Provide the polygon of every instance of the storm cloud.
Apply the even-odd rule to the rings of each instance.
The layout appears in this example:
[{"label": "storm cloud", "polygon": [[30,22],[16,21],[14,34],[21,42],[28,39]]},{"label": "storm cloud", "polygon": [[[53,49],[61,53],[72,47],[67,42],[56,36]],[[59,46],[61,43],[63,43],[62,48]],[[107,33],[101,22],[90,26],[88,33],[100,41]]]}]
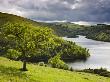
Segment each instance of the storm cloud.
[{"label": "storm cloud", "polygon": [[60,21],[64,20],[74,22],[84,21],[89,22],[98,22],[102,23],[106,22],[110,22],[110,0],[0,0],[0,11],[3,12],[14,14],[26,17],[34,20],[47,21],[53,21],[57,20]]}]

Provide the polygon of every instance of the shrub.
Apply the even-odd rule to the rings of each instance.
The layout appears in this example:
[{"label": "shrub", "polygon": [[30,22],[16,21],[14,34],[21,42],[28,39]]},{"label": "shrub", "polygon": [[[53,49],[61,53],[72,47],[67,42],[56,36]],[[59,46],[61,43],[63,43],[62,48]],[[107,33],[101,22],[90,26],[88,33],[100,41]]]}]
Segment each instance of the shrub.
[{"label": "shrub", "polygon": [[108,71],[106,70],[108,69],[102,68],[98,69],[87,69],[83,70],[83,72],[92,73],[96,74],[107,77],[110,77],[110,72]]},{"label": "shrub", "polygon": [[67,64],[64,64],[63,67],[64,70],[69,70],[69,68]]},{"label": "shrub", "polygon": [[58,68],[68,70],[68,68],[69,68],[67,64],[66,64],[61,60],[60,59],[60,55],[56,55],[56,56],[50,59],[49,59],[48,63],[54,68]]}]

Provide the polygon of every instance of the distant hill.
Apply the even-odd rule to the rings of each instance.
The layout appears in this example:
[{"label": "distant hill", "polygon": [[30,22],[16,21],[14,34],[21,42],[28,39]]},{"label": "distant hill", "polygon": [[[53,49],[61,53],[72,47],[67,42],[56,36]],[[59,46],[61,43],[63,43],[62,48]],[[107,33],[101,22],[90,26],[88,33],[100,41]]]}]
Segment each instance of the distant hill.
[{"label": "distant hill", "polygon": [[51,28],[55,31],[55,35],[56,34],[59,36],[65,37],[63,36],[72,37],[76,37],[77,34],[78,36],[79,30],[82,30],[84,26],[82,25],[80,25],[68,22],[57,22],[55,23],[45,23],[45,25],[49,26]]},{"label": "distant hill", "polygon": [[77,35],[83,35],[87,37],[88,38],[96,40],[110,42],[110,25],[102,24],[93,25],[89,26],[80,25],[72,23],[64,22],[66,23],[51,23],[47,25],[52,28],[53,30],[54,28],[55,33],[60,36],[61,36],[65,37],[63,36],[72,37],[77,37]]},{"label": "distant hill", "polygon": [[91,26],[87,28],[86,27],[83,31],[83,34],[88,38],[100,41],[110,42],[110,25],[100,24],[92,26]]}]

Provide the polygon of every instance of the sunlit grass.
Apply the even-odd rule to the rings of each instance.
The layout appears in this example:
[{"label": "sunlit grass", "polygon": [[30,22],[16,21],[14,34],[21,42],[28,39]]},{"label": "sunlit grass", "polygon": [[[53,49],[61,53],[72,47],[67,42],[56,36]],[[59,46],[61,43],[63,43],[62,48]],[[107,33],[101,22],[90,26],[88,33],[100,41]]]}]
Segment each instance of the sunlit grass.
[{"label": "sunlit grass", "polygon": [[0,58],[0,82],[110,82],[110,78],[108,78],[100,76],[87,73],[79,72],[72,72],[65,70],[64,70],[53,68],[40,66],[32,64],[28,64],[27,66],[29,71],[24,72],[19,70],[22,66],[22,62],[14,61],[1,57]]}]

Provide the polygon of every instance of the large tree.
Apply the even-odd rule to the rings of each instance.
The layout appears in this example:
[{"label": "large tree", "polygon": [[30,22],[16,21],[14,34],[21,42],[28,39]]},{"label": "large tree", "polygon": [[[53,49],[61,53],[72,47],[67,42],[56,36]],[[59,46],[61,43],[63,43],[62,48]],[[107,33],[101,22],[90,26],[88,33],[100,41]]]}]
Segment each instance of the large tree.
[{"label": "large tree", "polygon": [[[47,46],[49,46],[49,43],[52,46],[50,43],[52,43],[52,41],[50,42],[50,40],[53,35],[51,29],[48,29],[48,28],[33,27],[33,26],[27,24],[27,25],[25,24],[14,23],[13,25],[12,23],[8,23],[3,26],[2,32],[4,34],[5,37],[5,39],[9,40],[9,44],[8,45],[9,45],[9,48],[8,49],[11,49],[11,48],[14,49],[14,50],[8,50],[8,54],[10,52],[11,54],[14,54],[18,52],[21,52],[21,55],[17,55],[20,56],[21,60],[23,61],[23,67],[22,68],[23,71],[26,71],[28,69],[26,68],[26,62],[28,57],[28,58],[34,55],[42,53],[42,49],[47,48]],[[14,51],[14,53],[11,52]],[[15,52],[15,50],[17,51]],[[10,46],[10,45],[12,45]],[[54,42],[53,42],[54,43]]]}]

